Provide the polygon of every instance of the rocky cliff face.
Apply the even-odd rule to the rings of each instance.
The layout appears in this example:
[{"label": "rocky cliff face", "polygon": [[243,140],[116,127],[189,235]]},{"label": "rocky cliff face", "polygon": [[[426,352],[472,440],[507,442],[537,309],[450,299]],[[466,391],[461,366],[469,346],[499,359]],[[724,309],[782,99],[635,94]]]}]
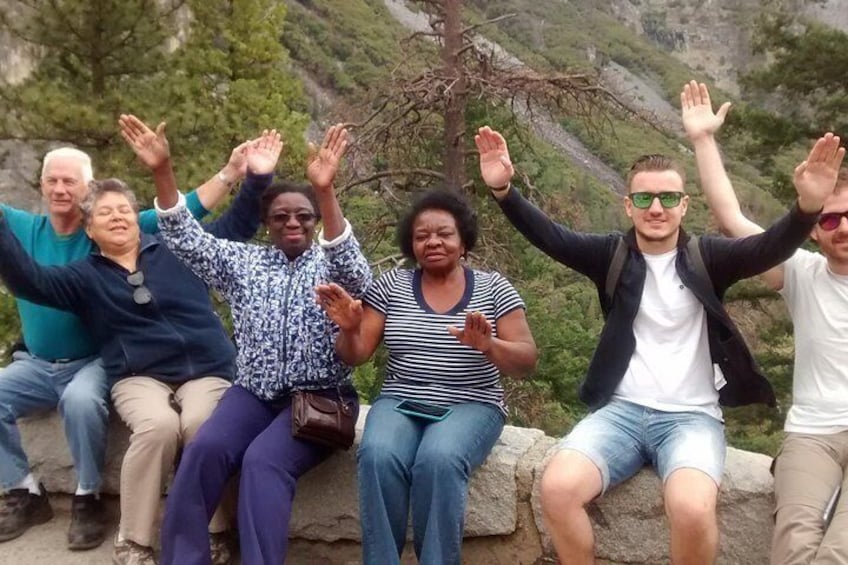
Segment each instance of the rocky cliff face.
[{"label": "rocky cliff face", "polygon": [[[18,83],[28,76],[32,70],[38,55],[33,49],[4,31],[0,29],[0,81],[7,81],[13,83]],[[11,17],[20,17],[21,15],[15,5],[4,6],[4,11],[9,10]]]},{"label": "rocky cliff face", "polygon": [[[2,140],[0,144],[0,201],[23,209],[34,210],[40,201],[37,185],[40,158],[32,148],[22,142]],[[36,51],[0,30],[0,82],[18,83],[24,79],[32,72],[37,56]]]},{"label": "rocky cliff face", "polygon": [[0,202],[19,208],[32,211],[37,211],[40,204],[40,193],[38,187],[38,181],[41,163],[41,155],[32,147],[22,142],[14,141],[0,141]]},{"label": "rocky cliff face", "polygon": [[[732,93],[738,93],[737,76],[758,62],[751,50],[750,41],[753,24],[769,3],[758,0],[612,0],[606,9],[619,20],[637,33],[644,36],[695,70],[705,72],[721,88]],[[848,0],[792,0],[786,3],[819,22],[848,31]]]}]

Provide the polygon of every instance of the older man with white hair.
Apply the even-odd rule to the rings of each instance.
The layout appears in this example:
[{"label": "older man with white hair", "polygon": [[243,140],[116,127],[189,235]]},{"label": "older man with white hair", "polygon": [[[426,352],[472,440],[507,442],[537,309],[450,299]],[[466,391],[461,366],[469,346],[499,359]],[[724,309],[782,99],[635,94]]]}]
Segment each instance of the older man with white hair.
[{"label": "older man with white hair", "polygon": [[[0,491],[5,491],[0,508],[0,542],[18,537],[30,527],[51,520],[53,513],[43,487],[31,471],[16,424],[17,418],[39,411],[59,408],[79,484],[73,500],[71,524],[68,533],[68,548],[87,549],[101,545],[106,533],[99,493],[105,456],[110,385],[89,332],[75,315],[17,298],[16,302],[21,321],[25,350],[14,352],[11,363],[0,371]],[[47,153],[43,161],[41,187],[47,214],[35,214],[0,203],[0,208],[14,234],[31,257],[42,265],[63,265],[89,256],[95,247],[82,228],[80,204],[88,192],[93,173],[90,156],[78,149],[64,147]],[[246,174],[246,152],[250,141],[234,149],[227,166],[186,198],[192,214],[200,218],[222,201],[233,183]],[[158,230],[155,210],[140,213],[139,222],[142,232],[153,233]]]}]

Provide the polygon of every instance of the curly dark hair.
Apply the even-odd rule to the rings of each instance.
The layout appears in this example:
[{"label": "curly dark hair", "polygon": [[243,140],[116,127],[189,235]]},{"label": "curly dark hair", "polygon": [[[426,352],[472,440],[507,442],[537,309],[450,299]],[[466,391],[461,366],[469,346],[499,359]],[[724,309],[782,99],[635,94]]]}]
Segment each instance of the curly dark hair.
[{"label": "curly dark hair", "polygon": [[312,186],[307,184],[300,184],[285,182],[275,182],[267,187],[263,192],[260,198],[260,211],[263,221],[267,218],[271,205],[276,198],[281,194],[294,192],[304,195],[309,201],[313,208],[316,218],[320,220],[320,212],[316,195]]},{"label": "curly dark hair", "polygon": [[460,238],[467,253],[473,250],[479,234],[476,212],[471,206],[468,200],[459,192],[443,188],[434,188],[423,193],[418,196],[401,218],[397,226],[396,239],[401,252],[408,260],[415,261],[413,249],[413,225],[420,214],[429,210],[439,210],[447,212],[454,217]]}]

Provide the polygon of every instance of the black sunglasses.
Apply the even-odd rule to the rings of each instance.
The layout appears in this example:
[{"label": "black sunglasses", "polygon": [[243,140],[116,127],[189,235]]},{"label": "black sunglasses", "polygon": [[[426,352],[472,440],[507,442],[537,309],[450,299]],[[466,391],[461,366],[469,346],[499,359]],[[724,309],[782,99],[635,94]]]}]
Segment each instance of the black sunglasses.
[{"label": "black sunglasses", "polygon": [[652,205],[655,198],[659,199],[661,206],[666,209],[675,207],[679,205],[684,195],[684,192],[670,191],[657,193],[647,192],[637,192],[629,194],[628,196],[635,207],[641,209],[647,209]]},{"label": "black sunglasses", "polygon": [[268,222],[287,224],[293,216],[299,224],[306,224],[316,219],[318,215],[306,212],[301,212],[293,214],[285,213],[280,213],[273,214],[268,216]]},{"label": "black sunglasses", "polygon": [[843,212],[834,212],[821,214],[818,220],[819,227],[826,231],[832,231],[838,228],[841,223],[842,218],[844,217],[848,218],[848,211]]},{"label": "black sunglasses", "polygon": [[133,300],[136,304],[143,305],[150,303],[152,299],[152,295],[148,288],[143,285],[144,281],[144,277],[143,272],[139,270],[132,273],[127,276],[126,279],[129,284],[134,287],[133,296]]}]

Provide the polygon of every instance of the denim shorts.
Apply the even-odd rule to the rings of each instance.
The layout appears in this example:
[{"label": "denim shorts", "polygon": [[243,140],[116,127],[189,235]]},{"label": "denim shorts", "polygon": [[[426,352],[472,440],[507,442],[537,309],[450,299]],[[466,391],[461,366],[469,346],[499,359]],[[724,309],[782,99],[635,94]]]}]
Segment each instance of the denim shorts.
[{"label": "denim shorts", "polygon": [[703,412],[670,412],[657,410],[614,398],[606,405],[580,421],[567,436],[559,442],[558,448],[574,450],[586,456],[598,467],[602,476],[603,492],[635,475],[644,466],[651,463],[664,483],[675,469],[694,468],[708,474],[719,486],[724,467],[726,446],[723,423]]}]

